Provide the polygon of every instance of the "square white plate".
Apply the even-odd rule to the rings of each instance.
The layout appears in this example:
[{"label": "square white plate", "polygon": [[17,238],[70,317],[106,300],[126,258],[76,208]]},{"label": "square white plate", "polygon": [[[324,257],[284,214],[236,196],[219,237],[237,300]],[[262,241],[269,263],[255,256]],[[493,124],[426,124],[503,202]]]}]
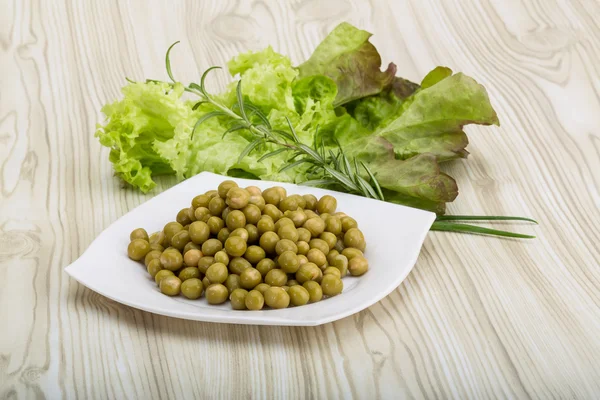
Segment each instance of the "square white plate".
[{"label": "square white plate", "polygon": [[[120,303],[157,314],[186,319],[213,322],[243,324],[270,325],[312,326],[337,320],[361,311],[385,297],[397,287],[408,275],[415,263],[426,235],[435,218],[434,213],[357,196],[317,188],[274,182],[232,178],[204,172],[173,187],[139,206],[115,222],[100,234],[79,259],[64,269],[68,274],[87,287]],[[356,219],[365,236],[367,247],[365,254],[369,261],[370,270],[361,277],[347,277],[343,279],[344,289],[342,294],[313,304],[279,310],[243,311],[232,310],[228,301],[220,306],[209,305],[203,296],[200,300],[188,300],[183,297],[169,297],[161,294],[153,280],[147,273],[143,264],[129,259],[126,251],[130,233],[134,228],[143,227],[150,233],[161,230],[166,223],[173,220],[180,209],[190,206],[191,199],[195,196],[217,187],[224,179],[232,179],[242,187],[254,185],[263,189],[276,185],[283,186],[289,194],[313,194],[320,197],[326,194],[334,195],[338,201],[338,211],[342,211]]]}]

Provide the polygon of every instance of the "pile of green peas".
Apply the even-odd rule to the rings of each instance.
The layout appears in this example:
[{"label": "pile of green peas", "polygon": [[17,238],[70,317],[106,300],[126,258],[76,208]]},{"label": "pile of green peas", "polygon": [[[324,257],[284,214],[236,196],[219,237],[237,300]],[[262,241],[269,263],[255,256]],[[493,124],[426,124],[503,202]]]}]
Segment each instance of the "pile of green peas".
[{"label": "pile of green peas", "polygon": [[288,195],[284,188],[277,186],[262,191],[256,186],[241,188],[234,182],[226,179],[215,189],[192,198],[191,206],[178,211],[175,221],[167,223],[162,230],[149,235],[142,227],[131,231],[127,252],[130,259],[143,262],[163,294],[171,296],[182,295],[189,299],[200,299],[204,294],[209,304],[223,304],[229,299],[234,310],[259,310],[266,306],[277,309],[317,302],[324,298],[340,294],[343,289],[342,278],[348,275],[359,276],[367,272],[369,265],[363,253],[366,246],[365,238],[354,219],[342,212],[336,212],[337,200],[328,194],[318,199],[313,195]]}]

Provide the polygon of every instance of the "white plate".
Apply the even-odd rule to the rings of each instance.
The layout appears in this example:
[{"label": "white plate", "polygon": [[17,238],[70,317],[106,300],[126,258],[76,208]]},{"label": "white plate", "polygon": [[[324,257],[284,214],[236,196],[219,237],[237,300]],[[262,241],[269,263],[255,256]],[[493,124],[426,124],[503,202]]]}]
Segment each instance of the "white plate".
[{"label": "white plate", "polygon": [[[435,214],[421,210],[323,189],[273,182],[231,178],[205,172],[183,182],[153,198],[122,217],[101,233],[80,258],[64,269],[68,274],[87,287],[105,296],[123,304],[154,313],[185,319],[225,323],[269,325],[314,326],[337,320],[361,311],[385,297],[405,279],[414,265],[425,237],[435,218]],[[179,210],[190,205],[191,199],[197,195],[216,188],[223,179],[232,179],[243,187],[254,185],[263,189],[276,185],[284,186],[290,195],[311,193],[319,197],[326,194],[334,195],[338,201],[338,210],[346,213],[356,219],[367,240],[367,249],[365,255],[369,260],[370,270],[361,277],[347,277],[343,279],[344,289],[342,294],[313,304],[280,310],[242,311],[232,310],[228,302],[219,306],[209,305],[203,297],[199,300],[188,300],[182,297],[169,297],[161,294],[153,280],[147,273],[143,264],[129,259],[126,251],[130,233],[134,228],[143,227],[150,233],[160,230],[167,222],[172,221]]]}]

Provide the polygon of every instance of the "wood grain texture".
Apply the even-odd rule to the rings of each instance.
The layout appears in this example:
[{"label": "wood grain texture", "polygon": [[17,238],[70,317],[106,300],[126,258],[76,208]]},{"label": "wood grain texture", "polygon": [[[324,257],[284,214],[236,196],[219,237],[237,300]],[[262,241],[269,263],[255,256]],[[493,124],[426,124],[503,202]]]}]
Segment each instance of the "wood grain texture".
[{"label": "wood grain texture", "polygon": [[[594,0],[419,0],[237,1],[159,2],[0,0],[0,323],[0,399],[45,398],[597,398],[600,393],[600,141],[600,4]],[[67,277],[62,268],[75,260],[104,228],[134,207],[176,182],[165,178],[149,196],[122,188],[113,177],[107,153],[92,136],[103,104],[118,98],[125,77],[163,77],[163,54],[170,42],[183,41],[174,56],[178,77],[197,80],[199,70],[224,63],[240,51],[271,45],[297,62],[305,59],[329,30],[344,19],[369,31],[385,62],[395,61],[402,76],[417,81],[438,64],[475,76],[487,88],[503,125],[499,128],[468,128],[470,158],[445,166],[459,180],[460,196],[450,207],[450,213],[529,215],[541,221],[540,226],[502,225],[539,236],[533,241],[504,240],[444,233],[430,233],[414,271],[399,288],[382,301],[359,314],[315,328],[233,326],[176,320],[125,307],[90,291]],[[215,87],[226,84],[225,74],[216,75]]]}]

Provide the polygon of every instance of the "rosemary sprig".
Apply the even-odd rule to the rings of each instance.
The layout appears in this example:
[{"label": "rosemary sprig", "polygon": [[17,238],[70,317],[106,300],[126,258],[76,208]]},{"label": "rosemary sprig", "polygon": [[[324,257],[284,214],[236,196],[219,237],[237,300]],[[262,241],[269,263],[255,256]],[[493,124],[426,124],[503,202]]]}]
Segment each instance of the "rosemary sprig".
[{"label": "rosemary sprig", "polygon": [[[206,113],[199,118],[194,127],[192,137],[201,124],[211,118],[218,117],[228,118],[230,127],[223,133],[223,137],[229,134],[243,130],[251,134],[252,139],[239,156],[238,162],[257,148],[270,146],[276,148],[263,155],[258,161],[284,153],[289,153],[288,163],[280,169],[280,172],[306,164],[308,167],[307,171],[315,173],[316,178],[303,182],[304,185],[315,186],[340,186],[345,192],[357,194],[370,198],[385,201],[383,192],[375,176],[365,163],[347,157],[339,143],[336,150],[326,148],[317,130],[312,147],[307,145],[300,140],[290,120],[286,117],[289,132],[273,128],[263,112],[243,98],[241,79],[238,83],[236,93],[236,104],[231,108],[214,99],[205,88],[205,81],[209,72],[220,67],[213,66],[204,72],[199,83],[192,83],[183,87],[185,91],[196,95],[201,99],[193,106],[194,110],[204,104],[209,104],[214,110]],[[438,216],[430,230],[489,235],[516,238],[534,238],[534,236],[452,222],[462,220],[480,221],[497,220],[518,220],[538,223],[530,218],[502,216]],[[175,42],[168,48],[165,59],[167,73],[172,82],[167,84],[174,86],[177,82],[172,73],[170,59],[170,51],[179,42]],[[154,80],[147,81],[160,82]]]}]

